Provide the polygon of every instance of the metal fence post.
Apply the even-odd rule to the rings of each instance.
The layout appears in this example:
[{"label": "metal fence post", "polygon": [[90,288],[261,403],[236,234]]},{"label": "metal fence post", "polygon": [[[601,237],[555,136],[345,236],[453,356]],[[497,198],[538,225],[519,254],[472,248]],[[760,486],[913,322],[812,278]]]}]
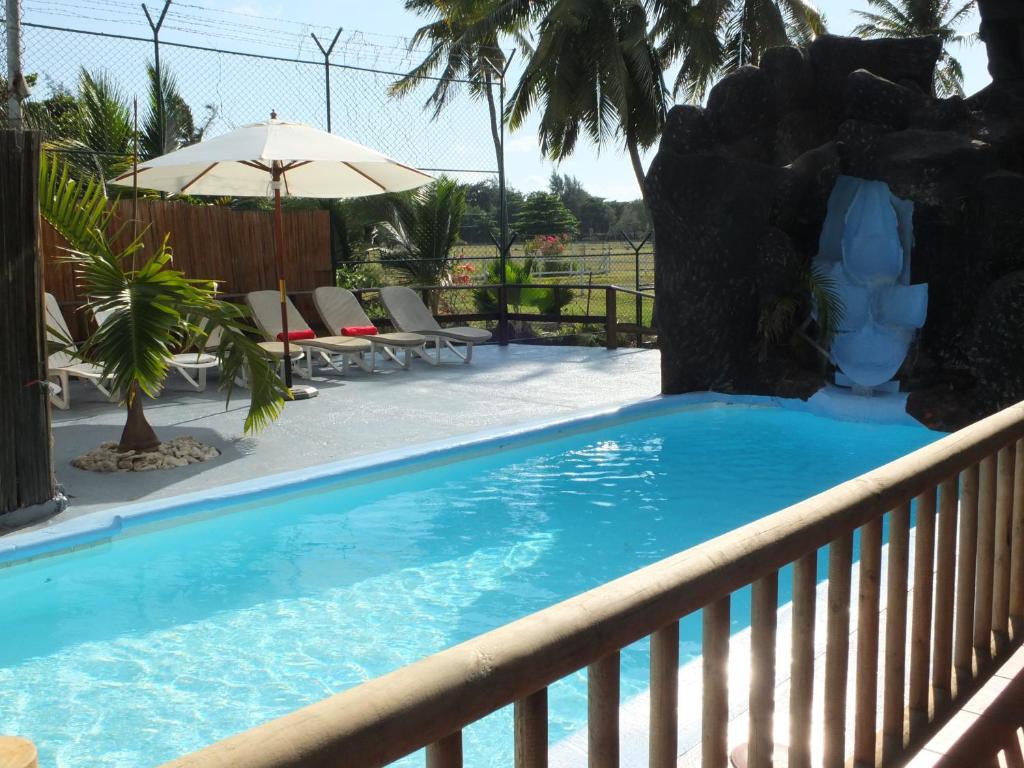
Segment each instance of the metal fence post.
[{"label": "metal fence post", "polygon": [[324,65],[326,116],[326,128],[328,133],[332,133],[332,114],[331,97],[330,74],[330,57],[339,38],[343,28],[339,27],[330,45],[325,49],[314,32],[310,35],[323,55],[324,61]]},{"label": "metal fence post", "polygon": [[[653,233],[649,231],[638,245],[633,243],[630,237],[623,231],[621,231],[622,236],[634,251],[635,283],[635,289],[637,293],[635,298],[636,306],[636,324],[638,328],[643,327],[643,311],[642,304],[640,272],[640,252]],[[636,337],[637,348],[641,346],[643,341],[643,334],[638,330]]]},{"label": "metal fence post", "polygon": [[161,75],[159,33],[170,6],[172,0],[165,0],[163,8],[158,19],[155,24],[146,5],[142,2],[142,8],[149,24],[153,35],[154,55],[154,73],[156,82],[157,124],[159,143],[158,155],[167,152],[166,139],[166,121],[163,85]]}]

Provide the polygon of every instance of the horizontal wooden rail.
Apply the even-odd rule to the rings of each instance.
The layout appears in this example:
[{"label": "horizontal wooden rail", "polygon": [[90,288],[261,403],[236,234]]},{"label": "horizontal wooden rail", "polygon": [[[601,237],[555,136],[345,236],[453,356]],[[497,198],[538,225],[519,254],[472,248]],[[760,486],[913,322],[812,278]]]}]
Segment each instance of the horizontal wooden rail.
[{"label": "horizontal wooden rail", "polygon": [[[931,599],[953,600],[947,574],[933,591],[936,489],[942,488],[941,514],[948,514],[956,476],[982,464],[981,509],[1001,510],[1001,532],[1021,531],[1021,479],[1011,475],[1015,463],[1005,450],[1024,438],[1024,404],[1019,404],[835,488],[558,604],[381,677],[169,763],[176,768],[384,765],[425,746],[437,766],[461,756],[460,730],[503,706],[516,703],[516,730],[526,741],[516,749],[525,764],[543,764],[541,719],[547,702],[537,694],[559,679],[586,667],[590,672],[590,742],[604,751],[591,757],[592,765],[611,765],[617,746],[618,652],[644,636],[656,635],[656,701],[663,707],[675,706],[674,690],[665,682],[666,640],[678,619],[704,608],[704,766],[721,768],[728,708],[725,661],[728,657],[729,599],[733,592],[755,584],[752,647],[754,689],[751,693],[751,765],[769,765],[773,696],[775,625],[771,613],[779,570],[797,562],[797,623],[806,628],[812,621],[813,554],[829,546],[829,591],[825,694],[825,765],[844,765],[855,747],[863,763],[875,765],[874,715],[864,694],[856,704],[857,734],[844,733],[850,620],[862,621],[870,636],[858,641],[856,677],[880,676],[884,706],[879,754],[892,760],[922,738],[949,710],[933,711],[929,703],[952,677],[952,669],[929,674],[931,621],[937,613],[943,624],[938,656],[944,665],[963,662],[962,649],[945,650],[949,606],[934,610]],[[889,514],[893,551],[888,568],[888,599],[903,628],[887,621],[884,673],[880,669],[876,615],[879,596],[881,520]],[[979,567],[976,592],[989,601],[987,614],[963,589],[955,594],[984,616],[984,627],[974,626],[974,649],[984,661],[991,646],[992,583],[983,586]],[[863,564],[858,609],[851,611],[851,545],[857,530],[870,558]],[[651,712],[657,738],[651,751],[663,765],[672,739],[664,733],[666,714]],[[909,504],[914,500],[927,525],[917,528],[913,569],[907,559]],[[806,642],[795,644],[794,670],[802,679],[813,678]],[[1019,620],[1021,576],[1012,577],[1007,611]],[[954,530],[946,518],[940,521],[939,555],[946,560]],[[811,685],[792,696],[791,712],[808,712]],[[913,617],[906,611],[907,576],[913,576]],[[902,655],[904,637],[911,640],[909,669]],[[911,735],[903,734],[903,721],[913,712]],[[1004,456],[997,495],[996,456]],[[806,766],[807,743],[794,750]],[[971,676],[974,683],[986,672],[983,662]],[[973,493],[969,474],[961,491],[969,497]],[[906,710],[901,696],[909,677],[910,689]],[[802,740],[811,738],[802,724],[794,730]]]}]

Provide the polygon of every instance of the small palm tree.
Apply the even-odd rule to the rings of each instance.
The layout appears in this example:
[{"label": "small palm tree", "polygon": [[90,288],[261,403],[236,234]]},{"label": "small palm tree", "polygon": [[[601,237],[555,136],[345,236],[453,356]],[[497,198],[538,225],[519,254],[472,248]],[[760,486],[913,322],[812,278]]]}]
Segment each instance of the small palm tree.
[{"label": "small palm tree", "polygon": [[511,129],[519,128],[536,106],[541,110],[539,136],[542,152],[554,161],[571,155],[581,134],[589,136],[598,146],[609,141],[623,141],[638,183],[643,193],[645,173],[640,154],[659,140],[666,113],[666,93],[663,82],[661,61],[654,46],[645,5],[639,0],[549,0],[537,4],[529,13],[542,13],[537,32],[537,45],[511,98],[508,114]]},{"label": "small palm tree", "polygon": [[962,35],[957,29],[975,6],[974,0],[891,0],[867,0],[873,11],[854,11],[865,21],[853,29],[854,34],[869,38],[900,38],[935,35],[943,46],[936,69],[933,88],[938,96],[963,95],[963,71],[960,62],[950,53],[949,48],[954,44],[962,44],[973,41],[974,35]]},{"label": "small palm tree", "polygon": [[220,329],[221,337],[216,352],[221,362],[220,385],[230,399],[233,382],[244,370],[252,393],[244,427],[247,433],[261,429],[280,414],[287,392],[276,373],[276,365],[269,355],[246,335],[256,331],[247,322],[244,308],[215,299],[216,285],[210,281],[189,279],[171,266],[172,255],[166,238],[156,251],[142,260],[142,238],[137,235],[126,248],[116,249],[106,231],[111,217],[100,181],[77,182],[65,166],[44,154],[41,161],[40,196],[41,215],[71,244],[66,261],[73,264],[89,310],[110,313],[101,326],[81,346],[80,355],[102,367],[126,405],[127,415],[119,446],[120,450],[148,450],[160,444],[143,412],[143,395],[154,396],[159,392],[168,373],[167,355],[205,341],[212,329]]},{"label": "small palm tree", "polygon": [[405,272],[413,282],[422,285],[441,285],[447,280],[452,249],[458,240],[461,224],[466,208],[466,194],[465,187],[449,177],[442,176],[433,183],[410,192],[390,195],[379,198],[384,213],[373,227],[372,241],[381,249],[381,260],[384,265]]},{"label": "small palm tree", "polygon": [[806,43],[825,31],[825,19],[812,3],[802,0],[699,0],[683,3],[670,0],[658,0],[654,33],[659,40],[659,52],[666,64],[681,58],[681,64],[674,87],[676,93],[697,101],[701,100],[716,80],[746,64],[758,64],[763,53],[771,47]]}]

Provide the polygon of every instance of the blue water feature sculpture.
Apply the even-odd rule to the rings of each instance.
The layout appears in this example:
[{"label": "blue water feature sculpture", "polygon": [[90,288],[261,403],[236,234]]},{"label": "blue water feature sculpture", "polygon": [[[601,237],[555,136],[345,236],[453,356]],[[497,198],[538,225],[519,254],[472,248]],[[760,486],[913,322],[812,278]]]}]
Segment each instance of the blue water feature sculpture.
[{"label": "blue water feature sculpture", "polygon": [[815,264],[833,279],[844,310],[829,352],[838,369],[836,383],[866,394],[874,390],[897,391],[899,384],[893,378],[904,361],[916,330],[924,324],[927,308],[927,284],[910,285],[910,256],[913,243],[913,203],[894,196],[886,183],[840,175],[830,197]]}]

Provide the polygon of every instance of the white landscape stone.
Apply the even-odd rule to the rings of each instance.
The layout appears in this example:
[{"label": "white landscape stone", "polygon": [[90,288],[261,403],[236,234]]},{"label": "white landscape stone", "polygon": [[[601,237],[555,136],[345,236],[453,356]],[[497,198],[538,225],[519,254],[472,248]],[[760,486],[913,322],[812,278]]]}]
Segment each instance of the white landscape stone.
[{"label": "white landscape stone", "polygon": [[176,438],[162,443],[152,451],[144,452],[130,451],[118,452],[116,442],[108,442],[101,444],[99,448],[72,459],[70,464],[80,469],[97,472],[133,471],[138,472],[181,467],[194,463],[208,461],[220,455],[220,451],[216,448],[204,444],[192,437],[185,436]]}]

